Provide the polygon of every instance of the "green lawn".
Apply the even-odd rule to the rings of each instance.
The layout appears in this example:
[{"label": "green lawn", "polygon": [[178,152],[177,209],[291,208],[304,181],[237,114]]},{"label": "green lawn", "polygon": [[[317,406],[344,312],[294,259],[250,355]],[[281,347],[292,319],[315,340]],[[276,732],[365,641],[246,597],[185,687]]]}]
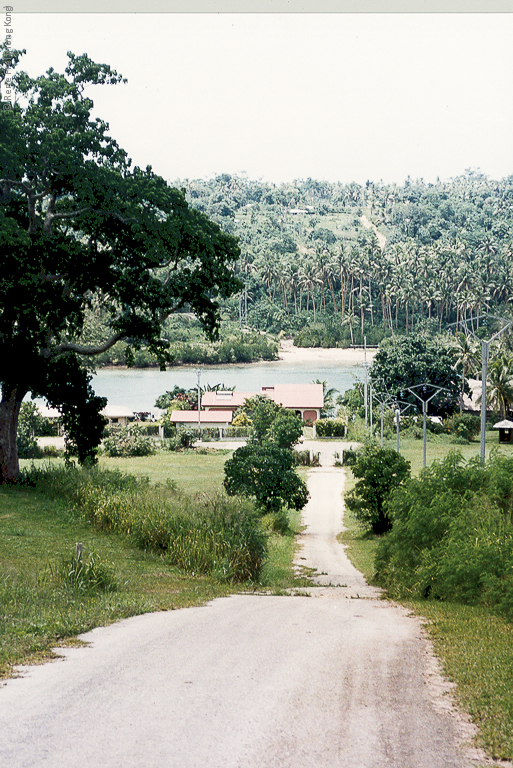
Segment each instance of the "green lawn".
[{"label": "green lawn", "polygon": [[[202,604],[214,598],[250,589],[277,592],[291,588],[300,588],[309,583],[303,578],[297,578],[292,570],[292,558],[295,547],[295,535],[280,536],[274,533],[269,534],[269,559],[265,564],[258,584],[232,584],[219,582],[213,577],[186,574],[170,566],[162,556],[136,549],[124,535],[100,532],[79,518],[63,498],[50,498],[27,487],[0,487],[0,539],[2,543],[0,554],[0,676],[9,675],[13,665],[47,659],[53,647],[97,626],[103,626],[126,617],[152,611],[173,609]],[[122,459],[102,459],[101,465],[137,475],[147,475],[153,484],[174,480],[179,487],[192,493],[216,491],[222,487],[225,454],[168,453],[146,458]],[[116,591],[89,595],[77,594],[56,582],[55,574],[62,560],[73,555],[76,542],[82,542],[85,556],[94,553],[114,572],[118,587]],[[39,460],[40,465],[61,464],[61,460]],[[291,518],[291,527],[299,528],[299,515]]]},{"label": "green lawn", "polygon": [[[465,460],[480,456],[480,443],[479,438],[470,443],[459,443],[451,441],[447,436],[432,435],[428,434],[426,444],[426,456],[427,464],[444,457],[451,451],[457,451],[461,453]],[[409,439],[400,438],[399,451],[411,463],[413,475],[417,475],[423,467],[423,443],[422,439],[407,438]],[[486,432],[486,458],[492,449],[508,455],[513,455],[513,444],[499,444],[497,432]],[[384,447],[396,449],[396,439],[384,441]]]}]

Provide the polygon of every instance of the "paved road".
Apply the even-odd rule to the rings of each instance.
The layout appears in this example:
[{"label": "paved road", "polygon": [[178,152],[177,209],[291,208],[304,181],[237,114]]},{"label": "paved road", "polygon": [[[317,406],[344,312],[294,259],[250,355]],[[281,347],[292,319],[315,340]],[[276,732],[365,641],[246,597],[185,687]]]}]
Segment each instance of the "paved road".
[{"label": "paved road", "polygon": [[467,734],[440,692],[440,680],[418,620],[409,616],[406,610],[383,601],[350,564],[334,537],[342,526],[343,472],[330,467],[310,471],[311,500],[305,509],[306,530],[297,564],[317,565],[319,586],[308,590],[311,596],[231,596],[202,607],[136,617],[83,635],[89,647],[62,650],[62,660],[26,670],[24,677],[8,681],[0,690],[0,765],[16,768],[306,768],[470,768],[476,757],[461,741]]}]

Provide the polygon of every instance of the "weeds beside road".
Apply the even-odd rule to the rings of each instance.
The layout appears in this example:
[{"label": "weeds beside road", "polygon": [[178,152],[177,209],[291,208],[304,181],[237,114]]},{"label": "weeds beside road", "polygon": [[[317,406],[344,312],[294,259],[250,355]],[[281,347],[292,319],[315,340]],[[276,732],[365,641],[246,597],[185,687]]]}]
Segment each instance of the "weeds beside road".
[{"label": "weeds beside road", "polygon": [[[307,580],[294,577],[292,559],[295,544],[294,533],[299,528],[299,514],[291,518],[291,530],[283,536],[271,531],[267,536],[267,556],[257,577],[250,581],[231,579],[227,571],[222,579],[219,568],[203,573],[183,562],[181,568],[170,558],[166,548],[144,539],[137,546],[130,527],[139,519],[137,498],[113,494],[109,510],[105,489],[82,489],[79,476],[65,480],[72,485],[66,488],[60,462],[37,464],[53,467],[45,481],[44,473],[38,488],[21,485],[0,488],[0,534],[2,541],[0,568],[0,676],[9,675],[13,665],[49,658],[53,647],[97,626],[103,626],[133,615],[203,604],[213,599],[242,591],[278,590],[303,586]],[[194,488],[204,493],[204,499],[212,499],[213,489],[221,486],[223,460],[216,456],[191,456],[187,457],[168,455],[166,476],[180,475],[179,486]],[[92,553],[97,568],[111,574],[114,588],[86,590],[80,588],[72,573],[65,579],[66,562],[69,572],[77,541],[83,545],[83,557],[86,565]],[[153,468],[153,477],[162,477],[165,472],[161,456],[139,463],[132,459],[130,469]],[[96,508],[95,499],[100,501],[103,493],[102,509],[103,531],[87,520],[87,508]],[[159,493],[152,484],[140,484],[140,503]],[[182,541],[195,536],[194,529],[183,532]],[[234,556],[240,556],[240,545],[231,544]],[[114,521],[115,514],[126,517],[119,526]],[[162,497],[169,491],[164,484],[159,491]],[[197,541],[188,551],[198,553]],[[71,498],[78,495],[83,507]]]}]

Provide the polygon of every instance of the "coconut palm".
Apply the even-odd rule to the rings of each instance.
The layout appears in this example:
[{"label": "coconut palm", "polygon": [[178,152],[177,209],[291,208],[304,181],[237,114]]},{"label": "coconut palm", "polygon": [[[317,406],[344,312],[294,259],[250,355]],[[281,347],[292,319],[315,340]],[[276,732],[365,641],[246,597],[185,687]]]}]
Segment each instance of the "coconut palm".
[{"label": "coconut palm", "polygon": [[477,344],[467,335],[462,333],[458,333],[453,345],[453,351],[455,359],[455,366],[457,370],[461,370],[462,376],[462,381],[460,403],[460,413],[462,412],[463,404],[463,396],[465,388],[465,384],[468,373],[477,373],[479,370],[480,354]]},{"label": "coconut palm", "polygon": [[487,405],[495,412],[500,414],[501,419],[505,419],[511,406],[513,405],[513,356],[509,355],[498,355],[491,363],[488,367],[487,388]]}]

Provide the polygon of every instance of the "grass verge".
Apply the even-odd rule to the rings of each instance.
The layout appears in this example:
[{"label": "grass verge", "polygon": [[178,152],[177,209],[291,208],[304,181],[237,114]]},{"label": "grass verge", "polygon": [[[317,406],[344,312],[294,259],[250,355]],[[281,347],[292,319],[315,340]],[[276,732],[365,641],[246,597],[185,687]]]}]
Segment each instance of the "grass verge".
[{"label": "grass verge", "polygon": [[[476,741],[493,760],[513,761],[513,625],[500,617],[492,616],[485,608],[438,601],[399,601],[422,619],[431,639],[445,675],[450,681],[455,683],[454,697],[459,706],[468,713],[479,730]],[[365,534],[353,515],[346,508],[344,521],[347,530],[339,535],[339,540],[347,546],[347,553],[352,563],[362,572],[369,583],[373,584],[374,568],[374,556],[379,537]],[[346,485],[347,491],[354,482],[347,471],[348,479]],[[412,447],[410,454],[417,465],[419,459]]]},{"label": "grass verge", "polygon": [[[124,618],[152,611],[169,610],[204,604],[212,599],[243,591],[278,591],[305,586],[305,580],[295,576],[292,567],[295,539],[293,533],[299,526],[297,515],[291,518],[291,531],[284,536],[270,532],[267,559],[258,581],[236,584],[220,581],[215,576],[187,573],[171,565],[164,554],[142,550],[132,545],[127,536],[110,531],[101,531],[80,517],[65,497],[40,493],[34,488],[18,486],[9,488],[0,487],[0,538],[2,545],[0,556],[0,677],[11,676],[13,666],[44,661],[52,657],[52,648],[68,643],[78,635],[99,626],[104,626]],[[184,457],[169,456],[163,468],[160,456],[130,460],[130,468],[135,475],[149,474],[154,480],[173,479],[179,487],[211,492],[220,488],[224,458],[208,455],[191,456],[192,466],[186,470]],[[82,543],[85,565],[92,561],[100,576],[110,576],[111,589],[83,589],[76,578],[62,578],[73,559],[76,542]],[[120,468],[114,459],[106,463],[111,468]]]}]

